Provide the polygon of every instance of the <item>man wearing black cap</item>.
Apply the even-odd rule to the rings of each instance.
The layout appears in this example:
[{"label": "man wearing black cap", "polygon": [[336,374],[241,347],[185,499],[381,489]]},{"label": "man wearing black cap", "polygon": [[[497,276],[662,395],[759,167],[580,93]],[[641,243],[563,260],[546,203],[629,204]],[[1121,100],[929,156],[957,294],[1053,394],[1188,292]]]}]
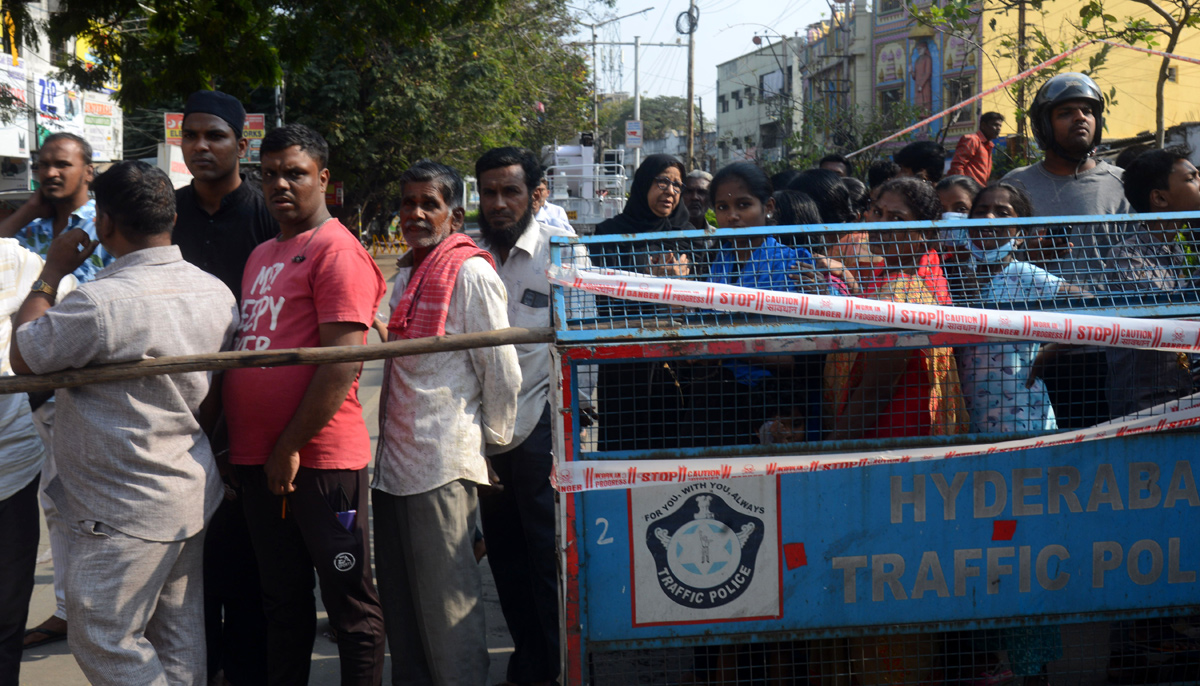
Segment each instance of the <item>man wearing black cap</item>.
[{"label": "man wearing black cap", "polygon": [[[191,184],[176,191],[177,217],[173,238],[186,260],[221,279],[240,300],[241,280],[247,259],[255,247],[279,233],[278,225],[267,209],[259,184],[246,183],[238,162],[247,149],[247,141],[242,135],[246,111],[236,98],[218,91],[198,91],[187,98],[182,125],[182,148],[185,162],[194,179]],[[205,613],[209,674],[223,672],[227,682],[234,685],[266,683],[267,627],[256,560],[241,505],[237,500],[238,491],[231,485],[226,488],[227,497],[209,524],[205,548]],[[213,435],[213,448],[221,457],[229,451],[223,421]]]},{"label": "man wearing black cap", "polygon": [[217,276],[239,297],[243,269],[250,254],[256,246],[278,234],[279,226],[269,213],[258,184],[244,183],[245,177],[240,172],[239,158],[246,152],[248,141],[242,136],[245,117],[243,106],[236,98],[218,91],[198,91],[187,98],[182,125],[182,147],[185,163],[193,176],[192,184],[176,191],[178,217],[174,237],[186,260]]}]

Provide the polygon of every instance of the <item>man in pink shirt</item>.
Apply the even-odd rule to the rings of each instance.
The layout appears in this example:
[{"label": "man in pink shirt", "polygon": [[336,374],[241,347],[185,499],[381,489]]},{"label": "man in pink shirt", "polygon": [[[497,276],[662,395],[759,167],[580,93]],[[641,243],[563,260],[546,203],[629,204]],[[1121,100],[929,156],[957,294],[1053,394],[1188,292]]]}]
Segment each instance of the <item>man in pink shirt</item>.
[{"label": "man in pink shirt", "polygon": [[974,179],[983,186],[987,185],[991,176],[993,151],[995,147],[995,139],[999,136],[1004,120],[1003,115],[997,112],[987,112],[980,117],[980,131],[962,136],[958,142],[949,170],[949,175],[963,175]]},{"label": "man in pink shirt", "polygon": [[[343,685],[377,686],[382,680],[385,642],[381,607],[371,574],[367,517],[369,438],[357,396],[360,363],[238,369],[225,373],[223,397],[230,437],[230,457],[243,488],[243,502],[263,584],[264,603],[268,621],[268,684],[307,684],[316,623],[313,589],[313,567],[320,580],[322,598],[338,640]],[[351,233],[328,213],[325,203],[327,144],[314,130],[294,124],[272,130],[261,143],[263,192],[281,233],[253,250],[243,275],[241,319],[235,347],[246,350],[362,345],[386,286],[378,267]]]}]

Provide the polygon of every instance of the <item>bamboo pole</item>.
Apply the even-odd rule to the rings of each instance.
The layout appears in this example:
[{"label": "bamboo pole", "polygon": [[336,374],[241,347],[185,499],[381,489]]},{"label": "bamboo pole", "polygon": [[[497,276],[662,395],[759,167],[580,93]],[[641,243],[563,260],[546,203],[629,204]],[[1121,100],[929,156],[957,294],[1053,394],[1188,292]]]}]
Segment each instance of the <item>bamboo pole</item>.
[{"label": "bamboo pole", "polygon": [[257,367],[267,367],[355,362],[513,344],[551,343],[555,340],[554,329],[549,327],[527,329],[515,327],[493,331],[422,338],[356,346],[325,347],[256,351],[237,351],[170,357],[60,371],[42,375],[13,376],[0,378],[0,394],[42,391],[106,382],[121,381],[156,375]]}]

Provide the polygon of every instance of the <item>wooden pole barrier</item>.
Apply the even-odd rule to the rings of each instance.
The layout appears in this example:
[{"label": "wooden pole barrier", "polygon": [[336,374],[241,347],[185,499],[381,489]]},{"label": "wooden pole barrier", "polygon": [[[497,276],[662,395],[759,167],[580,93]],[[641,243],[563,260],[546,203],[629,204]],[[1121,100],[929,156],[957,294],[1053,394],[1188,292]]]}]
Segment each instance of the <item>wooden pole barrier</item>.
[{"label": "wooden pole barrier", "polygon": [[257,351],[237,351],[162,358],[60,371],[43,375],[12,376],[0,378],[0,394],[42,391],[106,382],[127,380],[155,375],[256,367],[267,367],[355,362],[513,344],[551,343],[555,340],[554,329],[550,327],[537,328],[510,328],[492,331],[403,340],[358,346],[323,347]]}]

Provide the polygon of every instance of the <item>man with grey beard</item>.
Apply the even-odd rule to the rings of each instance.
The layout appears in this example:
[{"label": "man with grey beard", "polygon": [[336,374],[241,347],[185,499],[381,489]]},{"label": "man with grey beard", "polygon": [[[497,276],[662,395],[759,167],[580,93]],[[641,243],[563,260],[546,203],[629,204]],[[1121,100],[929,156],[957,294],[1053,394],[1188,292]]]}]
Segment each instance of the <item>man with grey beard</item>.
[{"label": "man with grey beard", "polygon": [[[486,446],[502,489],[481,490],[480,506],[489,560],[514,648],[507,670],[507,681],[513,684],[552,684],[560,675],[554,494],[549,479],[552,470],[550,386],[551,357],[548,344],[515,345],[522,373],[515,430],[510,444]],[[551,262],[551,237],[574,235],[566,230],[535,221],[532,198],[543,173],[536,157],[529,150],[507,147],[488,150],[476,163],[475,174],[479,184],[481,245],[491,253],[507,292],[509,324],[515,327],[551,327],[551,289],[545,273]],[[578,387],[580,408],[591,411],[591,370],[582,370]],[[583,269],[591,266],[580,246],[563,263]]]}]

